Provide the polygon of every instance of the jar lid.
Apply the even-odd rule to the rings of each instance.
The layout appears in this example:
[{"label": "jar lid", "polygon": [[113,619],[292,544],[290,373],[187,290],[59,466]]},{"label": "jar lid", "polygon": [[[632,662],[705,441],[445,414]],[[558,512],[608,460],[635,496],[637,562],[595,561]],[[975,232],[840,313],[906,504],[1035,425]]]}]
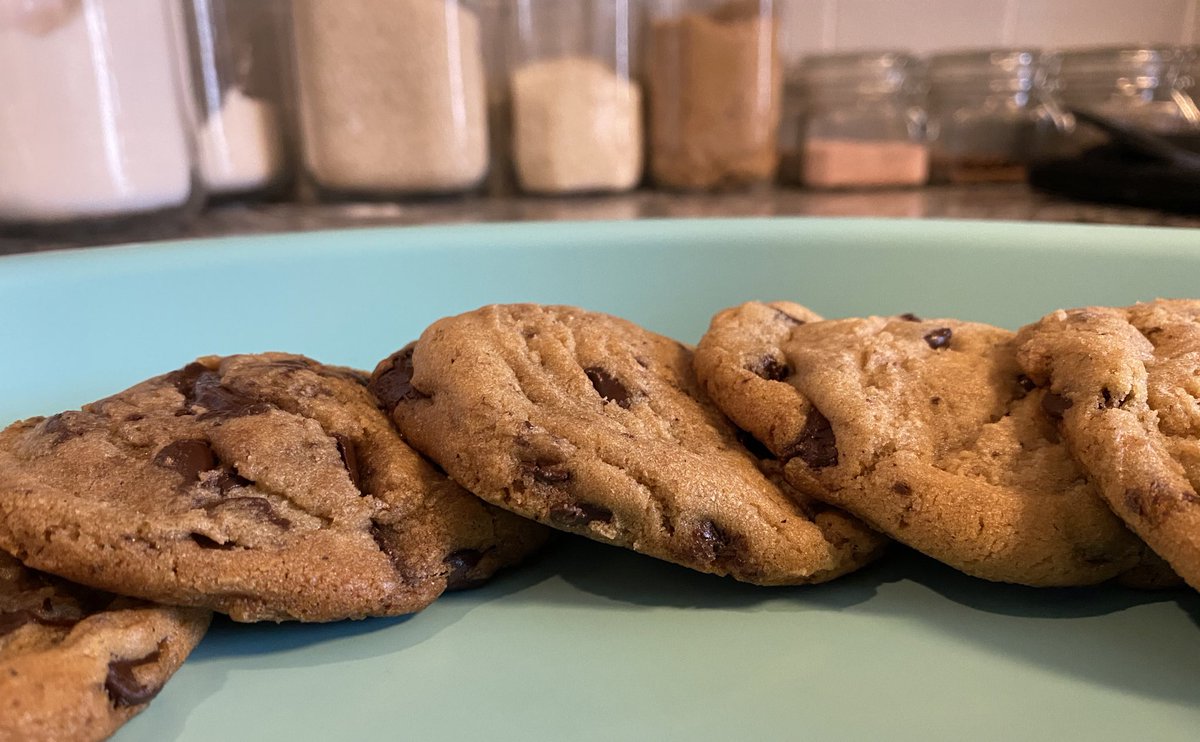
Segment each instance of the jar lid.
[{"label": "jar lid", "polygon": [[945,53],[932,56],[929,61],[929,75],[931,87],[936,88],[970,87],[981,90],[997,92],[1014,92],[1029,91],[1034,87],[1043,65],[1044,57],[1040,50],[1029,48],[1007,49],[973,50]]},{"label": "jar lid", "polygon": [[1143,89],[1172,85],[1189,56],[1187,49],[1173,46],[1147,46],[1141,47],[1113,46],[1064,50],[1054,55],[1052,62],[1055,77],[1064,84],[1104,82]]},{"label": "jar lid", "polygon": [[920,89],[924,80],[924,64],[916,57],[906,52],[897,50],[876,51],[815,55],[804,58],[793,71],[793,81],[811,90],[841,90],[865,95],[904,92]]}]

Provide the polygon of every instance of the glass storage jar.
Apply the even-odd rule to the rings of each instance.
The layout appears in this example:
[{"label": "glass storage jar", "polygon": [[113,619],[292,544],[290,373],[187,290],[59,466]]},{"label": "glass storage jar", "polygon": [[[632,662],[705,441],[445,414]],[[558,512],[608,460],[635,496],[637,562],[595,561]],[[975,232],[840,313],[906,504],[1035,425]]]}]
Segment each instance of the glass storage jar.
[{"label": "glass storage jar", "polygon": [[770,0],[648,0],[646,79],[648,88],[650,174],[655,184],[666,188],[704,190],[743,186],[773,180],[778,166],[777,138],[780,120],[783,78],[776,37],[777,27],[775,3]]},{"label": "glass storage jar", "polygon": [[286,72],[286,44],[288,0],[184,0],[192,85],[198,104],[197,161],[200,178],[208,195],[241,197],[278,191],[285,184],[287,172],[286,150],[288,111],[287,97],[292,84]]},{"label": "glass storage jar", "polygon": [[929,62],[929,81],[928,125],[931,151],[931,181],[942,183],[1013,182],[1024,180],[1039,131],[1054,127],[1054,115],[1043,90],[1043,55],[1035,50],[1021,49],[955,53],[933,56]]},{"label": "glass storage jar", "polygon": [[1193,55],[1189,49],[1164,46],[1139,48],[1119,47],[1099,48],[1065,51],[1053,56],[1047,64],[1046,87],[1052,99],[1062,112],[1055,129],[1047,131],[1039,144],[1039,153],[1045,156],[1070,156],[1107,141],[1107,136],[1095,128],[1077,123],[1070,111],[1081,109],[1125,125],[1157,134],[1187,133],[1200,129],[1200,113],[1192,96],[1194,81],[1192,70]]},{"label": "glass storage jar", "polygon": [[632,13],[630,0],[511,0],[506,48],[512,161],[518,186],[526,192],[549,194],[625,191],[634,187],[641,178],[643,159],[643,123],[641,87],[635,79],[631,48]]},{"label": "glass storage jar", "polygon": [[194,184],[190,118],[180,51],[181,31],[176,5],[154,0],[10,0],[0,5],[0,137],[0,223],[38,226],[100,220],[179,209],[199,201]]},{"label": "glass storage jar", "polygon": [[442,194],[473,190],[485,178],[488,162],[488,131],[480,20],[475,3],[458,0],[293,0],[293,26],[304,171],[320,196],[386,198],[406,194]]},{"label": "glass storage jar", "polygon": [[898,52],[821,55],[804,59],[789,80],[785,103],[786,118],[781,135],[781,179],[814,188],[849,188],[922,185],[928,178],[928,150],[925,140],[925,80],[920,62],[910,55]]}]

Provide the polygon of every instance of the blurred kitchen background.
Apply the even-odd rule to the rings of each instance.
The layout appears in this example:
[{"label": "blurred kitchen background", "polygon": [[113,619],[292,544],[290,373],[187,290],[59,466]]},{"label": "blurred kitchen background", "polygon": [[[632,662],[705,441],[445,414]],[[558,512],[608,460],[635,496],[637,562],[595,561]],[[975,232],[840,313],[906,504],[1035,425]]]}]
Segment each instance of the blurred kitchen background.
[{"label": "blurred kitchen background", "polygon": [[1200,226],[1199,0],[105,0],[0,0],[0,253],[168,238],[391,224],[557,219],[791,215],[1000,218]]}]

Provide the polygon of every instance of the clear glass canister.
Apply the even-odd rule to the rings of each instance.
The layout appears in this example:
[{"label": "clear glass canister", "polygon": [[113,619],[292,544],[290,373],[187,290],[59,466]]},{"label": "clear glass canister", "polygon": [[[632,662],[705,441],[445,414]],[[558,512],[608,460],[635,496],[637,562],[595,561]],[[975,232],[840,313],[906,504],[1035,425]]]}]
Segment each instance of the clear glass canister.
[{"label": "clear glass canister", "polygon": [[806,58],[790,76],[785,100],[786,119],[781,129],[782,179],[814,188],[848,188],[922,185],[928,178],[928,150],[925,140],[925,80],[922,66],[916,58],[900,52],[825,55]]},{"label": "clear glass canister", "polygon": [[641,177],[643,162],[642,89],[634,78],[631,50],[632,17],[630,0],[514,0],[507,29],[508,87],[513,166],[518,184],[523,191],[548,194],[625,191],[637,185]]},{"label": "clear glass canister", "polygon": [[931,180],[943,183],[1011,182],[1024,180],[1039,132],[1055,125],[1042,85],[1043,56],[1035,50],[994,50],[946,54],[932,57],[929,62],[929,81],[928,127],[931,146]]},{"label": "clear glass canister", "polygon": [[1159,134],[1185,133],[1200,130],[1200,113],[1192,96],[1194,86],[1192,50],[1173,47],[1114,47],[1065,51],[1049,59],[1046,86],[1053,100],[1062,112],[1057,129],[1048,132],[1039,149],[1046,155],[1065,156],[1077,153],[1108,140],[1105,134],[1090,127],[1077,124],[1070,110],[1081,109],[1111,119],[1118,123]]},{"label": "clear glass canister", "polygon": [[175,5],[157,0],[0,0],[0,137],[0,222],[36,225],[104,219],[178,209],[196,202],[190,134],[191,121],[184,89],[179,18],[173,11]]},{"label": "clear glass canister", "polygon": [[387,197],[405,194],[461,193],[481,184],[488,167],[487,107],[480,20],[475,4],[454,0],[293,0],[293,27],[305,174],[321,195],[336,197]]},{"label": "clear glass canister", "polygon": [[185,0],[192,82],[199,111],[197,150],[199,171],[204,188],[209,195],[242,197],[279,191],[286,182],[287,96],[292,83],[286,72],[286,44],[288,0]]},{"label": "clear glass canister", "polygon": [[744,186],[774,179],[778,163],[777,138],[781,113],[783,74],[777,43],[776,7],[772,0],[738,0],[715,2],[708,0],[647,0],[650,23],[646,33],[650,172],[655,184],[666,188],[705,190]]}]

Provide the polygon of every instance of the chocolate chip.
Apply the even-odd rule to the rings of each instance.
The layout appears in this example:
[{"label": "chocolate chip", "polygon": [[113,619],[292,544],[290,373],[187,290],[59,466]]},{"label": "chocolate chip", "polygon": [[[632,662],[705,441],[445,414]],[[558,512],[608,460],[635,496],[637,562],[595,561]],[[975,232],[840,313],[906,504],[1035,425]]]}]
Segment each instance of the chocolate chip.
[{"label": "chocolate chip", "polygon": [[215,417],[240,417],[261,414],[273,408],[271,404],[224,387],[217,373],[198,363],[192,363],[182,369],[167,375],[167,379],[185,398],[185,405],[189,408],[198,407],[205,410],[200,419]]},{"label": "chocolate chip", "polygon": [[413,387],[412,382],[414,371],[413,358],[415,346],[410,345],[396,353],[377,368],[371,379],[369,387],[382,404],[384,409],[390,413],[400,402],[429,398],[429,396]]},{"label": "chocolate chip", "polygon": [[56,445],[60,444],[73,437],[82,435],[82,431],[74,429],[72,422],[78,413],[58,413],[48,417],[41,422],[42,431],[55,437],[52,442]]},{"label": "chocolate chip", "polygon": [[362,479],[357,457],[356,448],[354,442],[349,438],[340,434],[335,433],[333,436],[336,442],[337,448],[352,483],[357,489],[362,490]]},{"label": "chocolate chip", "polygon": [[893,483],[891,488],[894,493],[906,497],[912,494],[911,486],[904,482],[898,482]]},{"label": "chocolate chip", "polygon": [[233,471],[229,470],[221,470],[217,476],[208,481],[224,496],[237,487],[249,487],[255,483]]},{"label": "chocolate chip", "polygon": [[161,691],[161,686],[143,686],[138,680],[134,672],[136,668],[158,661],[160,657],[160,649],[156,650],[141,658],[129,660],[113,660],[109,662],[104,688],[116,708],[124,708],[143,705],[153,699]]},{"label": "chocolate chip", "polygon": [[145,416],[139,413],[133,413],[128,415],[123,419],[127,422],[135,422],[143,420]]},{"label": "chocolate chip", "polygon": [[287,518],[278,514],[270,502],[263,497],[256,497],[236,496],[205,505],[203,509],[212,514],[221,510],[232,509],[245,511],[252,517],[266,521],[281,529],[286,530],[291,527],[291,521]]},{"label": "chocolate chip", "polygon": [[1073,402],[1065,397],[1052,392],[1048,392],[1042,397],[1041,406],[1043,411],[1051,417],[1057,419],[1061,419],[1063,415],[1068,409],[1072,407]]},{"label": "chocolate chip", "polygon": [[487,580],[477,578],[473,579],[469,577],[469,572],[478,565],[483,556],[482,552],[474,549],[460,549],[446,556],[443,561],[450,569],[446,579],[446,590],[458,590],[476,587]]},{"label": "chocolate chip", "polygon": [[824,415],[814,407],[810,411],[798,439],[783,452],[782,458],[788,459],[798,457],[811,468],[822,468],[836,465],[839,461],[835,435],[830,423]]},{"label": "chocolate chip", "polygon": [[561,463],[539,462],[535,462],[531,465],[526,467],[526,471],[532,476],[535,481],[545,484],[560,484],[571,480],[571,473]]},{"label": "chocolate chip", "polygon": [[945,327],[933,329],[922,337],[931,349],[935,350],[945,348],[949,346],[952,335],[952,329]]},{"label": "chocolate chip", "polygon": [[899,315],[900,319],[911,322],[922,322],[921,318],[913,313],[912,312]]},{"label": "chocolate chip", "polygon": [[1019,374],[1016,380],[1018,385],[1024,393],[1032,392],[1036,388],[1036,384],[1031,378],[1024,374]]},{"label": "chocolate chip", "polygon": [[611,523],[614,514],[607,508],[598,505],[582,503],[559,503],[551,506],[547,516],[554,525],[565,527],[582,527],[593,522]]},{"label": "chocolate chip", "polygon": [[704,521],[695,528],[692,533],[693,541],[693,555],[700,561],[704,563],[713,563],[725,556],[731,544],[731,538],[712,521]]},{"label": "chocolate chip", "polygon": [[1142,488],[1132,488],[1125,491],[1124,502],[1126,507],[1151,527],[1159,526],[1181,507],[1200,504],[1200,497],[1195,492],[1175,489],[1155,480],[1149,486]]},{"label": "chocolate chip", "polygon": [[797,326],[805,324],[805,321],[795,317],[788,313],[776,307],[772,307],[772,308],[776,314],[776,318],[782,321],[786,324]]},{"label": "chocolate chip", "polygon": [[13,632],[25,624],[35,622],[37,617],[31,612],[26,610],[16,610],[18,611],[0,613],[0,639],[8,634]]},{"label": "chocolate chip", "polygon": [[760,377],[766,380],[777,381],[783,381],[791,375],[792,371],[788,364],[780,361],[772,355],[768,355],[761,358],[748,370]]},{"label": "chocolate chip", "polygon": [[156,465],[173,470],[181,476],[187,484],[199,480],[201,473],[217,468],[218,464],[217,458],[208,442],[201,439],[186,439],[167,444],[156,453],[153,461]]},{"label": "chocolate chip", "polygon": [[604,400],[614,402],[623,408],[629,409],[631,403],[631,396],[628,390],[622,383],[603,368],[595,367],[590,367],[583,370],[596,391]]}]

